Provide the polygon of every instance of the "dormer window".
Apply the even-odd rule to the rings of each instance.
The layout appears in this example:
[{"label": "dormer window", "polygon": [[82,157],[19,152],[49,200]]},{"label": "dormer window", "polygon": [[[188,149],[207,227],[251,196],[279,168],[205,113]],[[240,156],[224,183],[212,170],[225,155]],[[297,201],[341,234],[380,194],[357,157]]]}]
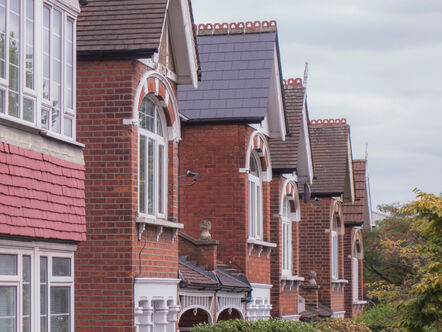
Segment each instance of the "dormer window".
[{"label": "dormer window", "polygon": [[140,213],[155,217],[165,217],[166,209],[166,177],[167,171],[166,164],[167,156],[166,139],[164,136],[166,131],[164,115],[162,110],[153,99],[146,97],[142,102],[139,111],[139,209]]},{"label": "dormer window", "polygon": [[261,169],[258,156],[256,151],[252,151],[250,155],[249,166],[248,182],[249,196],[249,239],[262,239],[263,232],[262,213],[262,180]]}]

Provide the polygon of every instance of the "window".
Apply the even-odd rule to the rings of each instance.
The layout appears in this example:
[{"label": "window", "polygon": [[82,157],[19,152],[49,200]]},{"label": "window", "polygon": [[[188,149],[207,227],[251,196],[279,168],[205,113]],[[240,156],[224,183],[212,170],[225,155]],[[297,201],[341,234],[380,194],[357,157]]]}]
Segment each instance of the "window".
[{"label": "window", "polygon": [[249,239],[262,239],[263,228],[262,217],[262,189],[261,171],[259,163],[259,159],[255,151],[253,151],[250,156],[249,165],[249,173],[248,177],[249,195]]},{"label": "window", "polygon": [[286,197],[283,202],[282,217],[281,216],[282,222],[282,274],[285,276],[292,276],[292,222],[291,217],[292,209],[292,205],[289,199]]},{"label": "window", "polygon": [[[63,136],[74,138],[74,120],[75,116],[74,105],[74,29],[75,19],[60,9],[44,4],[43,11],[35,9],[44,3],[40,0],[0,0],[0,116],[25,124],[44,129]],[[35,21],[42,21],[42,26],[37,27]],[[37,66],[41,60],[42,65],[41,72]],[[41,45],[34,41],[41,37]]]},{"label": "window", "polygon": [[339,279],[338,272],[338,231],[337,218],[335,214],[333,217],[333,223],[331,233],[332,251],[331,255],[332,265],[332,278],[335,279]]},{"label": "window", "polygon": [[167,183],[166,179],[167,169],[167,157],[166,140],[164,136],[166,132],[165,122],[162,111],[151,98],[145,98],[142,102],[139,112],[139,212],[156,217],[164,217],[166,212],[166,196],[167,192],[166,187]]},{"label": "window", "polygon": [[352,279],[353,301],[357,301],[359,297],[359,290],[358,292],[359,284],[359,267],[358,256],[357,245],[354,245],[352,259]]},{"label": "window", "polygon": [[62,254],[55,252],[47,252],[39,248],[13,249],[1,248],[0,253],[0,330],[10,332],[68,332],[73,331],[73,276],[72,272],[73,262],[73,254]]}]

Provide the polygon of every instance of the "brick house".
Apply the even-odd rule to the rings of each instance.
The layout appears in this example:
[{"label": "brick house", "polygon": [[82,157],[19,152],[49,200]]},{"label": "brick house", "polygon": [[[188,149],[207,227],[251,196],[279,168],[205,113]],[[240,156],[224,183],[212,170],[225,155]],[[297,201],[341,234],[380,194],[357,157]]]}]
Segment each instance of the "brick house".
[{"label": "brick house", "polygon": [[73,331],[75,318],[74,303],[74,256],[78,243],[86,239],[84,189],[84,172],[83,145],[76,142],[75,124],[76,120],[75,95],[75,24],[80,9],[77,0],[38,0],[4,1],[0,2],[0,325],[4,331]]},{"label": "brick house", "polygon": [[345,312],[344,297],[344,289],[349,281],[345,279],[344,267],[345,263],[344,248],[344,242],[345,228],[343,210],[343,202],[354,202],[354,188],[352,155],[349,125],[343,120],[310,120],[310,135],[315,178],[312,185],[311,192],[312,201],[305,203],[301,203],[300,244],[300,273],[307,281],[301,288],[301,295],[305,300],[305,312],[301,314],[301,320],[311,319],[318,316],[322,317],[326,316],[343,317]]},{"label": "brick house", "polygon": [[181,127],[177,104],[176,87],[182,83],[197,87],[199,67],[193,31],[193,22],[190,4],[187,0],[152,1],[134,0],[121,0],[116,4],[108,1],[90,0],[82,7],[77,26],[77,139],[86,145],[84,152],[86,167],[86,206],[87,240],[79,246],[76,256],[76,331],[175,331],[179,313],[178,292],[178,231],[184,226],[179,222],[178,197],[178,156]]},{"label": "brick house", "polygon": [[307,100],[306,95],[306,86],[302,83],[302,79],[289,79],[284,82],[284,90],[287,118],[288,131],[285,141],[278,139],[270,139],[270,146],[272,161],[273,179],[271,185],[271,241],[278,244],[277,248],[271,252],[271,277],[273,286],[271,292],[272,316],[287,319],[299,319],[299,313],[304,311],[303,302],[299,303],[299,287],[304,278],[300,276],[300,264],[299,249],[300,243],[299,224],[302,219],[298,187],[310,186],[313,179],[313,171],[308,124]]},{"label": "brick house", "polygon": [[362,159],[358,160],[353,160],[353,165],[355,192],[355,201],[344,203],[343,209],[344,213],[345,230],[344,241],[344,268],[345,278],[350,282],[345,289],[345,303],[346,317],[354,317],[361,313],[363,308],[366,303],[363,299],[363,246],[362,229],[370,230],[372,225],[370,192],[368,179],[366,172],[367,160]]},{"label": "brick house", "polygon": [[197,41],[202,71],[201,83],[196,91],[186,85],[178,87],[180,111],[182,118],[182,141],[180,145],[180,175],[188,170],[199,174],[196,182],[189,178],[180,182],[180,216],[185,228],[182,232],[197,240],[200,235],[200,221],[210,219],[212,237],[218,241],[217,258],[223,265],[245,275],[252,289],[248,297],[242,299],[248,303],[240,315],[250,320],[268,319],[272,307],[270,291],[272,287],[270,275],[271,252],[277,245],[271,241],[270,231],[271,213],[270,207],[272,168],[268,138],[285,138],[286,123],[276,26],[275,22],[240,23],[199,25]]}]

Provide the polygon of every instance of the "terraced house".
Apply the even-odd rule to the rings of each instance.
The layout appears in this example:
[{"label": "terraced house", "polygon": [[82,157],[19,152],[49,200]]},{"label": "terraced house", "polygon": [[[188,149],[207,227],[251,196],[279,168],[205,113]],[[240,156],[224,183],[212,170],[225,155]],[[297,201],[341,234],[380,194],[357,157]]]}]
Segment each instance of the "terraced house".
[{"label": "terraced house", "polygon": [[195,44],[191,9],[187,0],[153,1],[135,0],[112,1],[92,0],[82,7],[77,26],[77,54],[78,58],[77,79],[77,139],[85,144],[86,183],[87,240],[79,246],[76,257],[76,331],[133,331],[135,326],[138,331],[175,331],[180,309],[178,301],[178,230],[184,226],[179,221],[178,198],[178,153],[181,136],[181,121],[177,103],[176,87],[182,83],[197,87],[199,67]]},{"label": "terraced house", "polygon": [[74,331],[75,314],[74,305],[75,280],[74,271],[76,263],[74,257],[78,244],[86,239],[84,192],[85,173],[82,144],[78,143],[76,134],[75,27],[80,8],[77,0],[0,0],[0,330],[5,331]]}]

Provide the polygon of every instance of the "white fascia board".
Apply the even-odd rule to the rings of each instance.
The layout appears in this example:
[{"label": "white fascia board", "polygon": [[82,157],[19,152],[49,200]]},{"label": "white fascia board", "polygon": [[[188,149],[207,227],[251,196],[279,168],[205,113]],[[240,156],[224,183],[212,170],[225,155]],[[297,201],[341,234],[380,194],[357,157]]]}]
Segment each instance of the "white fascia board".
[{"label": "white fascia board", "polygon": [[307,119],[306,94],[306,86],[305,89],[302,110],[301,136],[301,147],[300,151],[302,152],[298,157],[298,165],[299,163],[298,172],[299,177],[306,178],[309,184],[312,184],[313,178],[313,165],[311,149],[309,132]]},{"label": "white fascia board", "polygon": [[278,55],[275,43],[274,54],[274,60],[272,73],[269,90],[269,94],[267,106],[267,112],[266,117],[268,120],[269,136],[273,138],[279,138],[283,141],[285,141],[286,133],[286,126],[284,112],[284,107],[281,86],[281,81],[279,68]]},{"label": "white fascia board", "polygon": [[49,0],[48,2],[60,7],[68,12],[72,15],[76,17],[80,12],[79,0]]},{"label": "white fascia board", "polygon": [[350,136],[349,134],[348,141],[348,160],[349,176],[350,190],[351,200],[352,204],[355,200],[355,192],[354,183],[353,164],[353,159],[352,155],[351,142]]},{"label": "white fascia board", "polygon": [[168,15],[169,18],[168,23],[170,25],[172,48],[174,55],[176,70],[178,84],[191,84],[195,89],[198,85],[198,71],[196,45],[194,45],[193,32],[193,28],[188,0],[170,0],[169,4]]}]

